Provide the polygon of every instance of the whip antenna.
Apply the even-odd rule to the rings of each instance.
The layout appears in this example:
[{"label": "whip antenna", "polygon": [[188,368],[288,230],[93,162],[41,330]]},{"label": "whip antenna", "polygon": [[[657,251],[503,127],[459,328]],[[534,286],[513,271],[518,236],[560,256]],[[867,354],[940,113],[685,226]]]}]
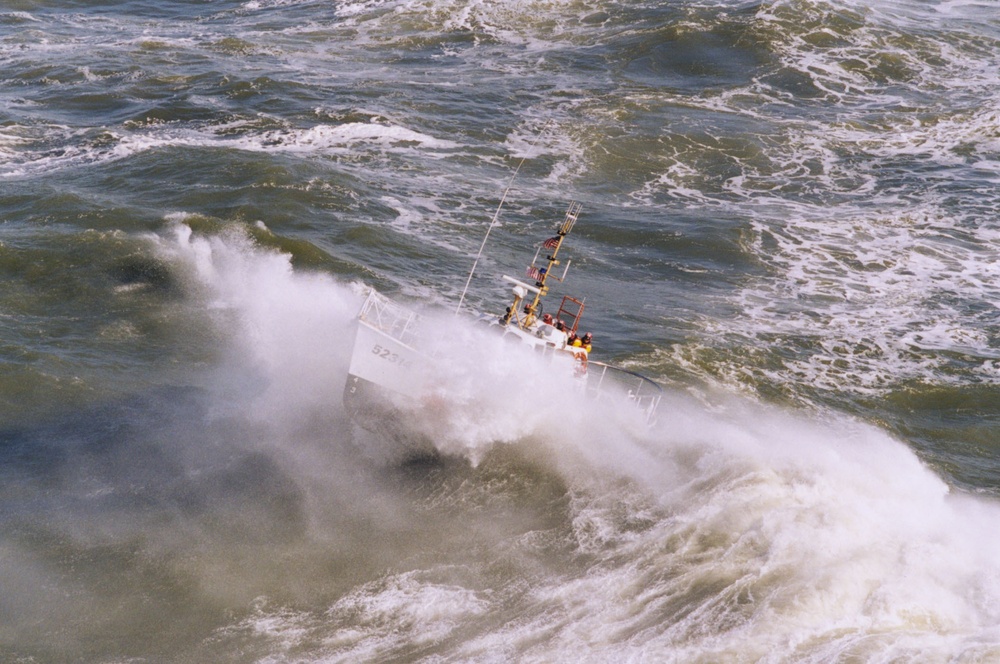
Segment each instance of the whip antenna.
[{"label": "whip antenna", "polygon": [[[528,157],[526,154],[519,162],[505,189],[485,235],[468,277],[455,312],[457,314],[460,310],[476,268],[483,252],[488,238],[498,219],[506,198],[518,174],[521,167]],[[538,142],[552,120],[548,120],[544,125],[532,144],[529,147],[529,154]]]}]

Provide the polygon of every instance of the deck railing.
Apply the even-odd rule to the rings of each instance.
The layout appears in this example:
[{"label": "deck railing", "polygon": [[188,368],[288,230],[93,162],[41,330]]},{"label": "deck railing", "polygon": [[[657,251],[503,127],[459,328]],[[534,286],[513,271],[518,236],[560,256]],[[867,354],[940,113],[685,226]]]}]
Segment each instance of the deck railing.
[{"label": "deck railing", "polygon": [[597,399],[612,395],[619,396],[623,393],[630,400],[646,415],[647,421],[653,421],[663,393],[663,388],[656,382],[638,373],[618,367],[591,360],[588,364],[586,389],[589,394]]},{"label": "deck railing", "polygon": [[[587,367],[585,386],[586,393],[593,398],[626,398],[644,413],[649,422],[653,421],[663,393],[662,387],[652,380],[632,371],[597,361],[589,361]],[[395,302],[373,289],[369,293],[360,311],[359,319],[413,349],[418,336],[420,316],[411,310]]]},{"label": "deck railing", "polygon": [[417,336],[417,324],[420,318],[416,313],[394,302],[387,297],[372,289],[361,308],[359,318],[365,322],[400,342],[410,346]]}]

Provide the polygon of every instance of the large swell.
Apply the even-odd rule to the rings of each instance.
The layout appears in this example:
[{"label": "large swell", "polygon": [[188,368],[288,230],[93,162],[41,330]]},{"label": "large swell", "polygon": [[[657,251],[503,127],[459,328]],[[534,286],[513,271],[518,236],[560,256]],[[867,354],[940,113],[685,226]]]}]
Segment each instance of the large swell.
[{"label": "large swell", "polygon": [[[227,1],[87,3],[29,0],[0,9],[0,643],[0,657],[14,661],[337,662],[369,661],[986,662],[1000,658],[998,406],[997,224],[1000,117],[996,112],[1000,23],[984,3],[708,2]],[[595,332],[597,357],[650,374],[668,388],[654,424],[614,402],[594,402],[474,331],[452,312],[490,219],[509,183],[508,199],[469,289],[468,307],[501,312],[508,294],[496,275],[519,274],[571,199],[585,207],[567,250],[573,261],[563,292],[587,297],[586,325]],[[421,310],[428,335],[450,346],[423,408],[390,435],[355,426],[341,406],[355,314],[371,285]],[[438,454],[402,454],[415,439]]]},{"label": "large swell", "polygon": [[[824,661],[844,658],[910,660],[961,653],[967,662],[996,657],[1000,583],[994,532],[1000,513],[994,502],[954,493],[906,447],[878,429],[837,414],[818,420],[719,394],[709,402],[669,393],[652,428],[628,410],[581,401],[569,388],[534,410],[512,398],[502,377],[530,375],[530,363],[489,365],[495,347],[473,343],[456,353],[440,387],[446,405],[435,409],[431,432],[446,461],[385,462],[387,441],[352,427],[338,404],[350,345],[342,343],[360,299],[355,286],[293,269],[288,255],[258,246],[239,231],[204,238],[176,219],[163,233],[142,240],[178,274],[219,356],[200,386],[162,391],[11,436],[21,455],[8,449],[5,556],[10,577],[3,601],[9,643],[38,653],[106,653],[113,633],[141,629],[161,611],[184,616],[140,651],[185,660],[334,661],[436,659],[499,661],[658,659],[666,661]],[[86,637],[30,627],[45,616],[72,626],[86,606]],[[244,606],[230,625],[213,618],[213,606]],[[57,456],[30,463],[33,446],[57,446]],[[442,328],[462,326],[461,320],[441,312]],[[465,380],[471,366],[493,381]],[[539,376],[537,390],[552,387]],[[473,333],[449,329],[459,339]]]},{"label": "large swell", "polygon": [[[994,502],[954,493],[905,446],[876,428],[837,414],[815,419],[720,395],[707,404],[676,392],[669,394],[653,427],[626,409],[582,401],[567,384],[544,405],[521,403],[504,377],[532,375],[531,360],[505,359],[497,366],[495,347],[483,340],[454,350],[438,388],[449,406],[435,407],[433,433],[438,449],[465,461],[462,468],[405,466],[403,471],[368,465],[350,484],[334,476],[315,476],[296,462],[285,469],[297,486],[315,484],[319,503],[302,507],[313,528],[305,540],[312,547],[334,533],[322,511],[336,500],[340,518],[369,518],[366,549],[415,527],[397,512],[427,514],[445,545],[411,544],[390,552],[386,572],[311,611],[261,599],[244,620],[223,630],[223,640],[256,640],[290,658],[303,646],[318,660],[442,657],[478,661],[609,661],[623,659],[788,661],[949,659],[958,652],[965,661],[986,661],[1000,655],[1000,548],[991,534],[1000,523],[1000,508]],[[164,245],[196,271],[220,307],[234,307],[242,363],[259,366],[265,388],[249,398],[269,429],[297,429],[305,414],[328,412],[333,399],[321,386],[344,370],[306,371],[294,359],[325,357],[343,363],[343,354],[330,351],[329,331],[346,327],[357,298],[353,288],[291,272],[284,258],[246,245],[193,239],[181,225]],[[356,431],[347,437],[364,458],[383,458],[376,447],[387,443]],[[458,339],[476,339],[451,314],[439,313],[436,324]],[[312,301],[320,288],[327,310],[295,305]],[[556,388],[539,375],[531,383],[538,390]],[[290,387],[308,377],[321,377],[321,384]],[[400,471],[405,479],[399,486],[384,483]],[[386,504],[370,513],[373,492]],[[282,445],[275,458],[300,453]]]}]

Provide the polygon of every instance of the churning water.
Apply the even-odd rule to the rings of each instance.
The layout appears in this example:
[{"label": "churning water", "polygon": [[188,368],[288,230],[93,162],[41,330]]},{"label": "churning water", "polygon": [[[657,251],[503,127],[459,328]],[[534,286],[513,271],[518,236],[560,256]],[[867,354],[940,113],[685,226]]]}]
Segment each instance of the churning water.
[{"label": "churning water", "polygon": [[[338,0],[7,0],[0,9],[0,657],[12,662],[992,662],[1000,659],[1000,226],[1000,9],[995,2],[691,2]],[[595,333],[595,359],[621,364],[659,379],[667,393],[652,427],[627,408],[592,402],[470,333],[453,311],[496,205],[523,159],[466,300],[471,308],[501,313],[508,297],[499,274],[518,276],[571,200],[584,206],[566,250],[573,264],[557,291],[588,298],[583,327]],[[406,426],[441,455],[400,457],[396,437],[357,428],[341,404],[356,314],[367,286],[418,307],[455,346],[434,400]]]}]

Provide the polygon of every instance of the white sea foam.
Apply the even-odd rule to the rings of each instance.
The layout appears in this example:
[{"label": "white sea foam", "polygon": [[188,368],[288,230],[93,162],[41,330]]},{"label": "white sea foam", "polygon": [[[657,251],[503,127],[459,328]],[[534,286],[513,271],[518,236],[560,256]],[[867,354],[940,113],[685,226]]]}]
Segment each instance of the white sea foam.
[{"label": "white sea foam", "polygon": [[[263,604],[225,633],[250,632],[267,644],[259,662],[374,660],[427,648],[431,656],[480,662],[648,659],[671,662],[739,660],[774,662],[920,660],[988,661],[999,653],[997,548],[989,536],[1000,518],[996,505],[952,495],[903,448],[872,430],[866,433],[750,413],[759,427],[737,416],[724,425],[700,415],[679,418],[681,426],[644,455],[643,468],[619,461],[634,439],[591,440],[583,431],[559,441],[563,473],[574,485],[568,512],[577,553],[593,562],[578,568],[550,563],[543,575],[507,567],[499,580],[486,572],[496,561],[489,556],[470,564],[466,572],[491,586],[485,590],[439,579],[451,572],[445,565],[426,564],[422,571],[394,573],[354,586],[322,613]],[[600,466],[587,469],[580,463],[579,446],[586,446]],[[679,443],[678,451],[662,450],[662,442]]]},{"label": "white sea foam", "polygon": [[[736,660],[779,662],[860,659],[988,657],[1000,653],[996,622],[1000,615],[1000,548],[989,534],[1000,522],[1000,505],[964,496],[954,496],[908,449],[875,429],[843,421],[825,425],[749,408],[709,414],[690,405],[669,415],[669,431],[638,438],[593,436],[581,430],[558,443],[565,473],[574,478],[573,524],[579,547],[598,560],[584,574],[535,585],[530,592],[534,618],[473,639],[461,647],[463,657],[490,662],[489,653],[501,643],[513,644],[520,659],[603,660],[608,657],[642,659],[655,653],[666,662]],[[631,491],[621,478],[635,480]]]},{"label": "white sea foam", "polygon": [[[334,623],[346,621],[359,639],[352,639],[342,632],[330,639],[339,649],[349,645],[351,656],[377,657],[381,640],[386,637],[386,626],[392,626],[393,638],[410,643],[431,643],[446,638],[463,623],[484,613],[489,604],[469,589],[435,582],[432,575],[410,572],[371,582],[356,589],[337,602],[327,611],[327,615]],[[374,643],[364,644],[373,636],[377,636]]]},{"label": "white sea foam", "polygon": [[[180,128],[169,124],[158,124],[131,131],[109,130],[104,134],[109,139],[90,145],[81,139],[88,132],[62,127],[7,128],[4,137],[12,155],[0,177],[15,177],[90,164],[110,163],[144,153],[171,147],[188,147],[208,149],[243,150],[253,152],[282,152],[315,155],[351,154],[359,147],[366,146],[389,152],[405,152],[420,149],[426,157],[433,158],[436,152],[453,150],[458,147],[457,143],[400,126],[371,123],[349,123],[338,125],[318,125],[306,128],[254,132],[252,123],[237,122],[218,126]],[[247,131],[234,138],[230,133],[245,126]]]},{"label": "white sea foam", "polygon": [[[1000,654],[1000,636],[995,627],[1000,616],[1000,549],[990,534],[1000,523],[1000,508],[992,502],[953,494],[908,449],[871,427],[841,421],[825,425],[751,407],[711,413],[678,401],[667,426],[654,432],[623,434],[593,415],[561,420],[558,438],[532,436],[529,443],[549,448],[573,492],[568,516],[578,552],[595,560],[580,571],[553,569],[518,597],[505,588],[485,593],[433,580],[446,569],[400,574],[359,586],[332,605],[323,618],[272,610],[251,618],[254,631],[267,635],[281,652],[314,643],[307,661],[378,658],[427,643],[465,661],[581,661],[656,657],[673,662],[739,658],[773,662],[803,662],[856,657],[864,660],[927,657],[976,661]],[[517,621],[479,621],[493,612],[506,611],[519,606]],[[461,624],[463,638],[449,640]]]},{"label": "white sea foam", "polygon": [[[74,80],[48,80],[49,85],[109,85],[142,77],[173,77],[176,73],[168,62],[176,57],[225,58],[216,49],[221,41],[235,37],[272,56],[263,75],[275,76],[274,67],[291,81],[312,78],[317,56],[309,42],[295,42],[296,31],[353,30],[351,42],[357,51],[342,55],[345,62],[367,57],[364,45],[384,47],[386,39],[405,39],[412,31],[398,29],[400,24],[415,22],[435,31],[472,31],[478,35],[493,32],[491,16],[499,26],[496,31],[518,40],[538,32],[539,49],[553,43],[533,17],[540,8],[533,2],[515,7],[445,3],[360,2],[339,4],[336,9],[338,19],[306,26],[292,24],[279,32],[289,39],[275,43],[273,24],[258,28],[252,19],[239,26],[237,33],[212,31],[210,23],[204,23],[196,35],[167,21],[150,20],[138,23],[128,17],[73,15],[47,18],[42,35],[32,41],[32,49],[45,51],[39,62],[87,62],[75,68]],[[425,159],[447,155],[460,146],[454,141],[406,126],[405,120],[290,128],[286,131],[231,133],[222,135],[229,127],[191,123],[164,124],[157,126],[110,126],[105,129],[114,142],[88,143],[86,131],[67,137],[53,131],[17,151],[0,169],[0,177],[19,177],[66,168],[117,161],[164,147],[215,147],[255,151],[282,151],[306,154],[345,154],[361,146],[380,147],[387,151],[421,150]],[[158,46],[141,71],[130,66],[137,48],[145,50],[150,43]],[[255,7],[245,6],[243,10],[308,6],[310,2],[256,2]],[[100,33],[98,58],[93,37],[46,40],[46,34],[60,32],[91,35]],[[225,111],[218,100],[209,95],[190,100]],[[523,59],[498,58],[501,68],[526,66]],[[456,85],[482,85],[478,74],[470,78],[458,77]],[[354,67],[335,65],[342,80],[354,76]],[[545,11],[578,11],[558,4],[542,3]],[[428,81],[420,78],[409,84],[428,85]],[[119,88],[117,92],[129,97],[131,90]],[[167,57],[165,63],[154,55],[161,52]],[[33,65],[34,61],[22,63],[21,68]],[[555,141],[554,131],[545,140]],[[557,153],[569,153],[560,146]],[[516,134],[511,146],[517,148]]]},{"label": "white sea foam", "polygon": [[[437,405],[409,423],[450,455],[486,467],[497,450],[519,450],[522,467],[461,474],[455,494],[474,488],[489,499],[455,512],[427,510],[407,531],[379,508],[404,504],[454,470],[445,465],[378,486],[329,464],[290,464],[274,471],[313,518],[285,546],[283,528],[268,542],[225,541],[227,506],[170,500],[163,521],[122,509],[138,523],[120,560],[135,560],[125,590],[171,594],[178,614],[219,615],[220,577],[241,590],[259,583],[270,556],[280,599],[254,604],[232,631],[246,637],[226,652],[263,662],[421,659],[428,661],[989,661],[1000,659],[997,503],[953,493],[904,446],[877,429],[835,418],[824,423],[737,402],[707,406],[670,395],[657,428],[646,430],[626,409],[586,402],[568,385],[534,379],[528,364],[465,329],[449,330],[446,315],[429,325],[467,351],[438,375]],[[719,111],[761,120],[763,158],[728,155],[709,126],[702,146],[739,173],[717,187],[704,185],[712,176],[650,135],[648,163],[664,163],[635,197],[657,213],[681,201],[746,220],[742,242],[760,268],[740,275],[743,287],[725,296],[734,318],[691,324],[706,342],[731,340],[745,355],[720,370],[738,384],[747,371],[793,389],[878,391],[901,380],[996,379],[997,237],[991,224],[997,168],[996,63],[987,40],[977,52],[958,30],[903,50],[881,23],[895,15],[975,16],[983,8],[967,3],[858,6],[862,24],[833,49],[801,40],[800,15],[817,13],[817,34],[851,4],[770,3],[746,20],[766,24],[777,7],[792,39],[775,47],[777,58],[823,92],[823,102],[768,111],[791,97],[764,79],[702,99],[634,84],[573,92],[545,51],[599,42],[572,19],[581,12],[610,9],[597,3],[369,2],[337,4],[338,17],[272,31],[276,42],[315,30],[356,30],[357,38],[339,43],[351,56],[310,72],[310,45],[292,45],[267,64],[289,75],[325,77],[340,64],[449,29],[480,49],[469,68],[448,71],[473,81],[488,70],[548,77],[543,90],[561,93],[530,108],[511,104],[519,125],[504,146],[516,157],[541,153],[559,160],[550,179],[585,173],[608,143],[605,130],[630,123]],[[193,234],[181,215],[152,244],[181,278],[192,346],[210,340],[226,349],[210,391],[265,453],[286,463],[303,441],[288,433],[310,420],[322,421],[320,458],[348,435],[322,417],[339,409],[352,320],[360,300],[352,285],[292,269],[290,258],[261,248],[241,234]],[[39,115],[31,126],[7,125],[0,140],[7,176],[104,163],[172,146],[324,156],[412,154],[428,163],[461,147],[401,115],[377,122],[256,129],[253,121],[116,126],[98,140]],[[103,608],[81,624],[76,607],[88,604],[87,565],[105,565],[114,546],[74,548],[73,537],[55,533],[50,543],[35,535],[4,540],[4,559],[17,564],[10,586],[23,603],[5,600],[33,640],[35,624],[59,624],[67,642],[81,633],[113,642],[122,604],[94,583]],[[182,38],[180,28],[145,20],[132,31],[117,18],[105,18],[101,34],[168,43],[167,59],[202,61],[219,34]],[[429,185],[421,195],[384,194],[397,230],[419,238],[446,208]],[[96,46],[83,39],[66,44],[24,33],[37,51],[72,64],[84,86],[113,68],[75,57]],[[533,475],[552,490],[531,506],[495,488],[510,476]],[[954,168],[981,187],[975,214],[949,200],[957,191],[942,185]],[[893,161],[932,165],[925,187],[892,185]],[[938,93],[956,99],[915,120],[899,102]],[[190,528],[199,533],[196,544],[157,560],[155,544]],[[74,601],[53,613],[36,591],[53,587]],[[530,146],[554,105],[567,112],[534,149]],[[879,58],[897,59],[902,75],[877,83]],[[290,0],[259,0],[244,11],[323,4]],[[952,378],[945,353],[982,366]],[[342,515],[361,533],[323,529],[324,519]],[[147,332],[125,324],[98,330],[114,339]],[[86,494],[132,504],[131,495],[104,487]],[[462,57],[466,42],[459,39],[429,57]],[[246,21],[234,30],[266,41],[269,30]],[[224,607],[238,616],[249,604],[237,592]],[[431,534],[410,549],[402,540],[419,529]],[[702,3],[714,18],[734,3]],[[517,523],[511,535],[497,527],[498,514]],[[192,101],[217,111],[226,104],[203,96]],[[754,353],[783,350],[755,367]],[[181,441],[161,443],[173,461]],[[369,557],[378,562],[351,568],[352,560]],[[647,103],[671,109],[655,117]]]},{"label": "white sea foam", "polygon": [[388,126],[375,123],[348,123],[338,126],[320,125],[301,132],[289,140],[278,137],[277,142],[293,145],[311,150],[317,147],[326,147],[348,145],[358,142],[372,142],[388,146],[410,143],[434,149],[448,149],[457,147],[456,143],[398,126]]},{"label": "white sea foam", "polygon": [[[516,560],[537,555],[553,540],[591,563],[514,568],[498,577],[486,573],[494,558],[468,558],[463,572],[433,563],[358,583],[320,614],[260,602],[250,616],[220,633],[220,638],[252,633],[269,644],[257,661],[335,661],[382,658],[425,647],[444,657],[480,662],[662,658],[670,662],[739,659],[778,662],[932,657],[974,661],[1000,654],[1000,545],[991,535],[1000,525],[1000,507],[994,501],[954,493],[905,446],[872,426],[834,416],[812,419],[717,396],[710,406],[669,394],[654,428],[615,403],[586,401],[566,382],[537,373],[533,357],[523,358],[448,316],[429,316],[426,326],[451,360],[428,370],[436,395],[408,423],[450,454],[478,464],[498,445],[513,446],[565,483],[568,501],[560,511],[564,534],[518,533],[502,547]],[[351,287],[292,270],[287,256],[258,248],[238,234],[201,238],[180,223],[157,242],[163,255],[186,267],[232,344],[240,363],[254,367],[258,384],[250,417],[275,427],[336,406],[346,367],[347,348],[332,339],[347,336],[359,300]],[[356,480],[346,488],[327,487],[349,503],[353,494],[368,495]]]},{"label": "white sea foam", "polygon": [[258,601],[253,615],[240,623],[226,629],[227,633],[249,632],[266,640],[271,653],[257,660],[262,664],[282,662],[307,643],[315,644],[314,654],[302,661],[372,661],[384,658],[401,649],[431,646],[452,636],[455,631],[487,611],[490,605],[472,590],[436,581],[434,573],[409,572],[392,575],[361,585],[337,601],[322,616],[271,606],[263,599]]},{"label": "white sea foam", "polygon": [[[988,221],[1000,198],[994,192],[998,170],[997,66],[987,38],[968,33],[962,23],[942,19],[936,8],[908,3],[834,8],[826,3],[776,3],[761,7],[754,14],[755,27],[768,36],[785,72],[796,72],[815,86],[823,101],[812,113],[789,112],[787,92],[765,75],[745,85],[693,100],[669,93],[635,92],[635,104],[680,103],[751,118],[761,131],[762,154],[741,159],[711,138],[690,140],[677,128],[683,152],[648,157],[663,164],[632,196],[641,205],[679,204],[746,220],[752,229],[744,248],[769,271],[767,276],[751,280],[727,299],[739,311],[738,318],[708,322],[706,343],[757,348],[760,364],[742,354],[730,365],[713,359],[709,371],[735,385],[746,385],[748,375],[769,385],[807,384],[838,392],[846,390],[877,394],[910,380],[959,384],[971,373],[983,381],[996,381],[995,350],[1000,333],[996,323],[998,238]],[[692,345],[671,356],[696,372],[706,372],[702,351]],[[737,172],[720,184],[691,165],[707,161]],[[923,109],[921,114],[897,111],[911,105]],[[796,107],[809,106],[808,100],[796,99]]]},{"label": "white sea foam", "polygon": [[347,285],[339,285],[324,275],[295,273],[287,254],[259,250],[242,232],[234,230],[220,237],[195,236],[179,215],[174,221],[170,237],[153,239],[162,255],[187,267],[195,300],[208,317],[207,322],[224,341],[228,360],[243,388],[255,395],[257,414],[266,421],[293,423],[303,414],[327,409],[329,403],[338,403],[350,350],[348,323],[361,302]]},{"label": "white sea foam", "polygon": [[[998,234],[990,228],[957,228],[950,221],[929,216],[918,220],[907,214],[884,218],[800,220],[782,229],[762,226],[757,229],[763,242],[775,244],[776,250],[760,248],[777,277],[744,290],[739,297],[749,332],[776,340],[813,339],[814,350],[786,367],[829,389],[882,389],[913,378],[947,382],[964,379],[948,376],[949,356],[927,351],[958,352],[980,361],[982,378],[993,378],[992,349],[997,332],[993,313],[1000,302],[1000,271],[997,267]],[[986,309],[966,307],[970,298],[979,299]]]}]

